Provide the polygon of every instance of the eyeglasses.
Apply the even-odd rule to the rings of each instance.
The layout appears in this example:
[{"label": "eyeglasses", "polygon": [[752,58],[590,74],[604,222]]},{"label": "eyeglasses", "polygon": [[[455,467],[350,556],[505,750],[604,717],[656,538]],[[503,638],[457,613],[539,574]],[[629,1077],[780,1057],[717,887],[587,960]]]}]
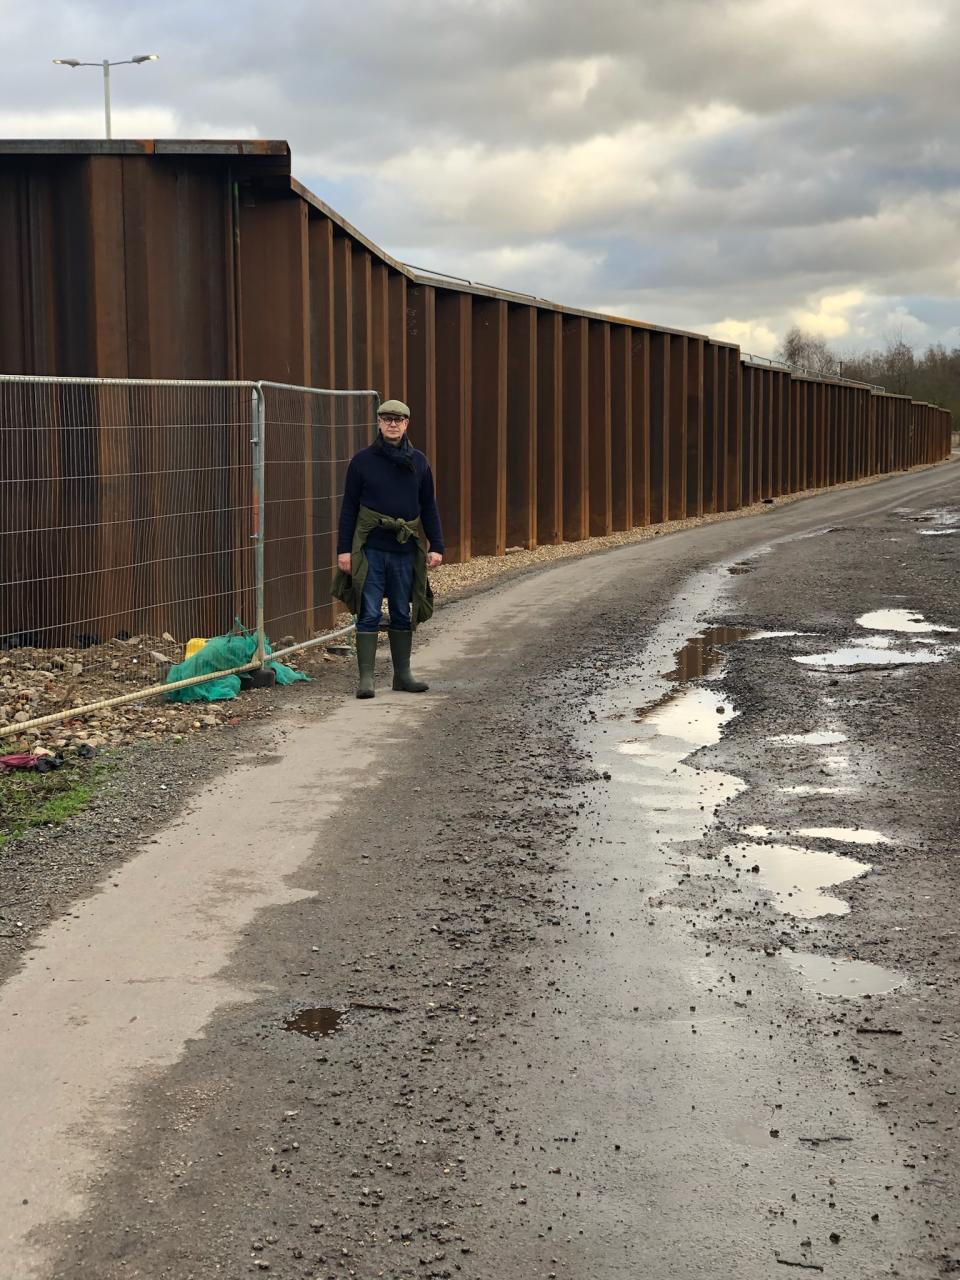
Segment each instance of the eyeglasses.
[{"label": "eyeglasses", "polygon": [[402,423],[408,421],[408,417],[392,414],[378,415],[381,421],[392,424]]}]

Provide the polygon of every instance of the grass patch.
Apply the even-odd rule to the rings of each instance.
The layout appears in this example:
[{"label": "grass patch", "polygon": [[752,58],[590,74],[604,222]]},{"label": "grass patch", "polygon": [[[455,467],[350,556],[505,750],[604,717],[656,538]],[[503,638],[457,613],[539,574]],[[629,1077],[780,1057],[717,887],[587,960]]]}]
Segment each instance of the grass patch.
[{"label": "grass patch", "polygon": [[110,767],[101,761],[81,760],[66,761],[60,768],[42,775],[34,771],[16,771],[0,777],[0,849],[34,827],[60,824],[86,809]]}]

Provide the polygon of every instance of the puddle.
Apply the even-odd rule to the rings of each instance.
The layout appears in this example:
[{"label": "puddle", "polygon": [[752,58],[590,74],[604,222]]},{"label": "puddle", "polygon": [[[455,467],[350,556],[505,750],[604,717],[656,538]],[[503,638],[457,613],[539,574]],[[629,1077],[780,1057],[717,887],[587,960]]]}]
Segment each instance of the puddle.
[{"label": "puddle", "polygon": [[810,655],[794,656],[792,660],[804,665],[826,669],[884,666],[888,667],[904,665],[937,663],[944,660],[945,654],[926,651],[905,651],[871,645],[862,645],[842,647],[827,653]]},{"label": "puddle", "polygon": [[[889,844],[894,843],[880,831],[848,827],[806,827],[788,830],[787,835],[813,839],[825,839],[840,842],[867,845]],[[752,839],[765,840],[776,837],[779,833],[773,829],[760,825],[751,825],[742,829],[741,834]],[[820,788],[821,791],[839,791],[843,788]]]},{"label": "puddle", "polygon": [[835,754],[822,757],[821,763],[826,769],[836,771],[841,771],[849,768],[849,760],[847,756],[842,754]]},{"label": "puddle", "polygon": [[808,784],[798,784],[779,788],[782,794],[807,795],[840,795],[855,794],[857,789],[851,786]]},{"label": "puddle", "polygon": [[338,1030],[345,1015],[345,1010],[327,1007],[301,1009],[284,1023],[284,1030],[294,1032],[316,1040],[334,1033]]},{"label": "puddle", "polygon": [[802,734],[789,734],[773,735],[768,737],[768,741],[798,745],[832,745],[847,742],[847,736],[839,731],[815,731]]},{"label": "puddle", "polygon": [[772,638],[806,636],[815,635],[818,633],[803,632],[792,630],[763,630],[752,632],[744,638],[750,640],[758,640]]},{"label": "puddle", "polygon": [[819,839],[827,839],[841,842],[867,845],[892,844],[891,840],[881,832],[869,829],[837,827],[809,827],[796,830],[795,834],[804,838]]},{"label": "puddle", "polygon": [[749,638],[752,633],[748,628],[717,626],[709,628],[690,638],[675,655],[675,668],[665,674],[665,678],[678,682],[684,683],[706,676],[719,664],[723,656],[721,647]]},{"label": "puddle", "polygon": [[[665,678],[681,683],[692,681],[709,675],[723,659],[723,647],[736,643],[766,639],[816,635],[817,633],[788,630],[759,630],[741,627],[715,626],[689,638],[684,645],[675,655],[675,669],[663,674]],[[750,569],[732,566],[730,572],[748,572]]]},{"label": "puddle", "polygon": [[945,508],[935,508],[924,511],[918,520],[935,523],[939,526],[951,526],[960,524],[960,510]]},{"label": "puddle", "polygon": [[719,743],[725,726],[738,714],[723,695],[714,689],[694,687],[680,693],[650,711],[641,723],[638,736],[617,746],[618,754],[629,761],[629,771],[617,778],[637,788],[640,794],[633,797],[636,804],[646,809],[662,843],[702,839],[713,823],[715,808],[747,788],[740,778],[714,770],[693,768],[683,762],[701,748]]},{"label": "puddle", "polygon": [[919,531],[920,536],[947,536],[960,533],[960,529],[952,528],[944,529],[927,529]]},{"label": "puddle", "polygon": [[907,979],[895,971],[867,962],[807,953],[796,953],[784,948],[779,954],[800,975],[804,982],[822,996],[852,998],[885,994],[903,985]]},{"label": "puddle", "polygon": [[824,891],[829,887],[860,877],[871,869],[870,865],[845,856],[785,844],[759,845],[743,842],[724,848],[724,857],[734,869],[741,872],[741,885],[744,877],[769,892],[777,910],[796,917],[808,919],[828,915],[843,915],[849,911],[849,904]]},{"label": "puddle", "polygon": [[958,628],[928,623],[922,615],[916,611],[907,609],[885,609],[866,613],[857,619],[858,625],[869,629],[910,633],[955,632]]}]

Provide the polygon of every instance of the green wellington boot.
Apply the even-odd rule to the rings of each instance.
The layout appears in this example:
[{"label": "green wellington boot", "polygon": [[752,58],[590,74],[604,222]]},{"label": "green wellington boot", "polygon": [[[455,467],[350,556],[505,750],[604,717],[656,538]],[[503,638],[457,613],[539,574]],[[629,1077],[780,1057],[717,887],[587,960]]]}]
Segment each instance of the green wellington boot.
[{"label": "green wellington boot", "polygon": [[378,638],[378,633],[363,633],[357,632],[355,637],[359,674],[359,680],[356,695],[358,699],[372,698],[375,696],[374,679],[375,660]]},{"label": "green wellington boot", "polygon": [[392,686],[394,691],[404,691],[410,693],[418,693],[427,691],[429,687],[426,683],[416,680],[411,673],[410,664],[412,645],[412,632],[408,630],[398,630],[390,629],[388,632],[394,673]]}]

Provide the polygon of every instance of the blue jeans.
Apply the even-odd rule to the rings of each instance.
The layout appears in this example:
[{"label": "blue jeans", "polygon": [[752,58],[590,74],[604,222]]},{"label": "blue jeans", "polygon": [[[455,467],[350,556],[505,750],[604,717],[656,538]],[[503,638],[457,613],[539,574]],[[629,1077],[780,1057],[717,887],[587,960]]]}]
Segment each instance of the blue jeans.
[{"label": "blue jeans", "polygon": [[366,546],[365,551],[368,567],[356,627],[358,632],[378,632],[383,598],[388,598],[390,628],[396,630],[411,630],[410,616],[413,586],[415,556],[406,551],[393,552]]}]

